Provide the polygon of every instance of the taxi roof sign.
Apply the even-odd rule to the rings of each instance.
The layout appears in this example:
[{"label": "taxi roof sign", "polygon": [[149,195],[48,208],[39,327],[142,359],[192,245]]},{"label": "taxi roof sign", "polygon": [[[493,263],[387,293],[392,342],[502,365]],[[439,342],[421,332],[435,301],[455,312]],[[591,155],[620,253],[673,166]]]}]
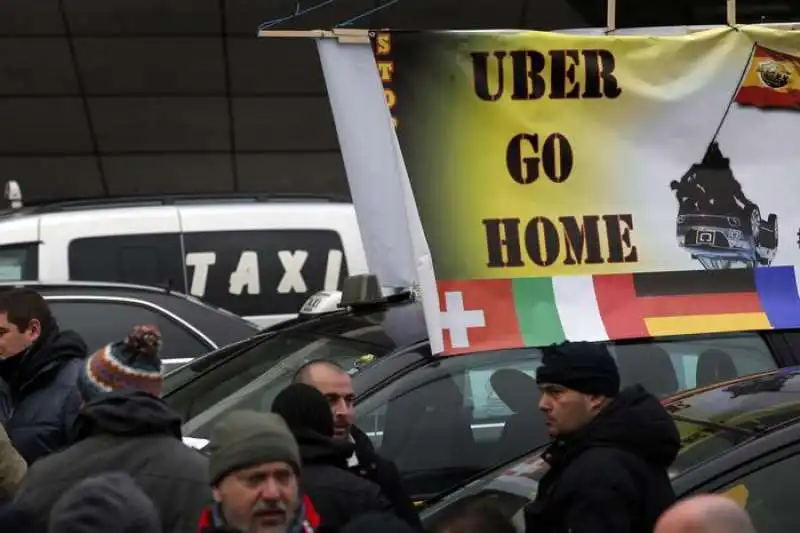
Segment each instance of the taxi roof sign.
[{"label": "taxi roof sign", "polygon": [[342,299],[342,291],[319,291],[307,299],[298,313],[302,315],[315,315],[333,312],[339,310]]}]

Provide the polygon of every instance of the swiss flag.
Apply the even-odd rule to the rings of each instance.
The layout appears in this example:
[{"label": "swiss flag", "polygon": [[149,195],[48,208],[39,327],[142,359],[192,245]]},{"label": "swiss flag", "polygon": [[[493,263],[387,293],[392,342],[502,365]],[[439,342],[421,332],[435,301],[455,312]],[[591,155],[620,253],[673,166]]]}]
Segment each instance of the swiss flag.
[{"label": "swiss flag", "polygon": [[464,281],[437,281],[440,306],[440,318],[444,343],[444,351],[442,355],[453,355],[472,352],[518,347],[524,345],[517,318],[512,284],[512,280],[468,280]]}]

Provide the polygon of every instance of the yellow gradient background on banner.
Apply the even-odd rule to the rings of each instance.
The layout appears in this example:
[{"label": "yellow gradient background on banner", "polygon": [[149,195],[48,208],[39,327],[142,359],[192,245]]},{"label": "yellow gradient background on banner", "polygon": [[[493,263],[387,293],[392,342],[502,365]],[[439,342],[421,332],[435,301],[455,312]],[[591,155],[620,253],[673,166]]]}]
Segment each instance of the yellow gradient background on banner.
[{"label": "yellow gradient background on banner", "polygon": [[[684,36],[664,37],[622,36],[582,36],[537,32],[513,34],[452,34],[397,36],[397,70],[410,80],[402,98],[406,109],[400,117],[399,135],[404,156],[439,279],[503,278],[627,272],[658,269],[658,250],[641,258],[639,263],[564,265],[563,232],[559,259],[551,266],[535,266],[522,249],[524,267],[488,268],[485,219],[519,218],[522,241],[526,224],[533,216],[546,217],[557,223],[559,217],[632,213],[634,218],[646,216],[647,206],[638,200],[645,183],[638,183],[633,169],[625,169],[625,154],[637,141],[635,132],[669,111],[671,102],[687,98],[712,82],[718,68],[729,68],[732,60],[740,71],[754,41],[748,35],[725,27]],[[504,67],[505,94],[494,103],[476,97],[471,53],[519,50],[551,51],[552,50],[608,50],[615,58],[614,74],[622,91],[618,98],[511,100],[512,71],[508,57]],[[540,147],[547,136],[557,132],[568,139],[573,155],[573,169],[567,181],[555,183],[542,174],[533,183],[522,185],[512,180],[505,161],[508,142],[519,133],[539,134]],[[489,91],[498,88],[496,60],[489,57]],[[583,88],[586,82],[583,62],[575,67],[575,81]],[[551,84],[549,58],[543,75],[549,91]],[[403,49],[420,47],[404,64]],[[638,234],[635,241],[640,242],[647,236]],[[604,244],[603,258],[610,253]],[[732,93],[736,86],[725,88]]]}]

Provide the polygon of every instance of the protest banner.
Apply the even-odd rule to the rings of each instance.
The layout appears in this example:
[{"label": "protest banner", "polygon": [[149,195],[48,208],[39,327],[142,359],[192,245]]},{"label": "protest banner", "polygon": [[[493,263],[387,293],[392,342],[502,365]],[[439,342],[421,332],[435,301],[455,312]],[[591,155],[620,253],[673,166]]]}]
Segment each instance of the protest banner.
[{"label": "protest banner", "polygon": [[[555,33],[519,31],[426,32],[333,30],[316,35],[319,50],[362,232],[387,277],[416,283],[422,294],[433,353],[447,354],[583,340],[590,341],[800,327],[800,299],[794,265],[800,263],[800,215],[794,207],[796,146],[794,131],[800,106],[800,40],[796,32],[755,26],[718,27],[713,29],[673,28],[615,30],[608,36],[592,30]],[[367,68],[366,50],[372,55],[374,70]],[[381,225],[391,238],[381,240]]]},{"label": "protest banner", "polygon": [[391,32],[392,87],[396,132],[433,263],[441,312],[440,321],[446,354],[576,340],[599,340],[800,327],[800,304],[794,267],[800,260],[797,236],[800,220],[794,200],[800,185],[795,168],[798,158],[794,131],[800,117],[800,38],[792,32],[753,27],[715,29],[678,36],[605,36],[531,32]]}]

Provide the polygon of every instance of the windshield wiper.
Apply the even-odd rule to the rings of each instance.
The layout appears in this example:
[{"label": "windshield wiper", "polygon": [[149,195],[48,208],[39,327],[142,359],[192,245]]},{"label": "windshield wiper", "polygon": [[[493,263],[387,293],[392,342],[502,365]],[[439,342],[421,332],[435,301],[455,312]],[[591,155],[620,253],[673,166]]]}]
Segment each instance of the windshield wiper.
[{"label": "windshield wiper", "polygon": [[682,422],[691,423],[702,427],[724,431],[729,431],[738,433],[747,436],[755,436],[764,432],[759,428],[749,429],[703,419],[697,419],[675,414],[670,415],[675,421]]}]

